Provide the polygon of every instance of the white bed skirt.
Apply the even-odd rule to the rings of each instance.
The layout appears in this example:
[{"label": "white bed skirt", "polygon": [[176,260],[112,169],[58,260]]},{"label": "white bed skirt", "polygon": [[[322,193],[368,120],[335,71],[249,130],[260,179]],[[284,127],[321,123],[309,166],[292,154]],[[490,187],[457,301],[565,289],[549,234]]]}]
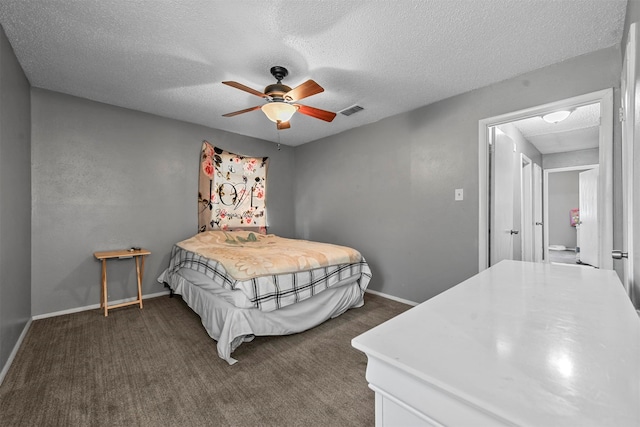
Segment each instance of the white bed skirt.
[{"label": "white bed skirt", "polygon": [[210,336],[217,341],[218,356],[231,364],[238,362],[230,355],[241,343],[250,341],[256,336],[286,335],[305,331],[345,312],[350,308],[360,307],[364,304],[363,293],[357,282],[351,283],[334,288],[330,288],[308,299],[271,312],[264,312],[254,308],[238,308],[216,294],[222,294],[227,291],[200,287],[176,274],[172,275],[169,281],[164,273],[158,280],[164,279],[176,294],[180,294],[189,307],[200,316],[203,325]]}]

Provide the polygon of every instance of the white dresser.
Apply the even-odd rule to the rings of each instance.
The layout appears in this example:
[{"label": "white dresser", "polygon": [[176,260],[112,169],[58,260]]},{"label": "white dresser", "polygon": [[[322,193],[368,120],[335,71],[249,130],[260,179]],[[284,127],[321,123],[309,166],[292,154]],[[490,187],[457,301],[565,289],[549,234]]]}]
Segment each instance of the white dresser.
[{"label": "white dresser", "polygon": [[479,426],[502,425],[543,426],[640,426],[640,321],[615,272],[557,265],[505,261],[353,339],[352,345],[368,356],[366,379],[375,392],[376,426]]}]

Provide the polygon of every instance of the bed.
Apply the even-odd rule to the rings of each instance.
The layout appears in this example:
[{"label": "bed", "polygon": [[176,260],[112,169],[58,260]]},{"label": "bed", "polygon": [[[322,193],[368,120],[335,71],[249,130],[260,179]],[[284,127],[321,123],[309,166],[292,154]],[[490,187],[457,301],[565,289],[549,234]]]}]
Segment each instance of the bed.
[{"label": "bed", "polygon": [[168,267],[157,280],[170,288],[172,294],[179,294],[191,309],[199,315],[206,331],[217,343],[218,356],[232,365],[238,361],[230,356],[239,345],[252,340],[255,336],[284,335],[302,332],[339,315],[351,308],[360,307],[364,304],[363,296],[371,277],[371,271],[364,257],[354,249],[342,246],[296,239],[289,239],[270,234],[262,234],[249,231],[206,231],[173,245]]}]

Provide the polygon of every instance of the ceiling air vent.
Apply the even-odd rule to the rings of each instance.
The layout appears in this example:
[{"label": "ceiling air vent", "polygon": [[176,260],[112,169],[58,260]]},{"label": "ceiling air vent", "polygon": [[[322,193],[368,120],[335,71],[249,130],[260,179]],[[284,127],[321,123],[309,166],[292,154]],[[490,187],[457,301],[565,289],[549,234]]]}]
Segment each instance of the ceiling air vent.
[{"label": "ceiling air vent", "polygon": [[364,109],[363,107],[357,105],[353,105],[353,106],[347,108],[339,112],[342,114],[346,116],[349,116],[358,112]]}]

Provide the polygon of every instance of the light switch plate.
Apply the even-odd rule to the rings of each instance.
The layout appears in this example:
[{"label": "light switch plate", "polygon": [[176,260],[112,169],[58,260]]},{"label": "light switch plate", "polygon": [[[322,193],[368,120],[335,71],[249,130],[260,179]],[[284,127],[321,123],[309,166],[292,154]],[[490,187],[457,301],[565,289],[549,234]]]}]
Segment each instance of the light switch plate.
[{"label": "light switch plate", "polygon": [[463,199],[463,189],[455,189],[455,201],[462,201]]}]

